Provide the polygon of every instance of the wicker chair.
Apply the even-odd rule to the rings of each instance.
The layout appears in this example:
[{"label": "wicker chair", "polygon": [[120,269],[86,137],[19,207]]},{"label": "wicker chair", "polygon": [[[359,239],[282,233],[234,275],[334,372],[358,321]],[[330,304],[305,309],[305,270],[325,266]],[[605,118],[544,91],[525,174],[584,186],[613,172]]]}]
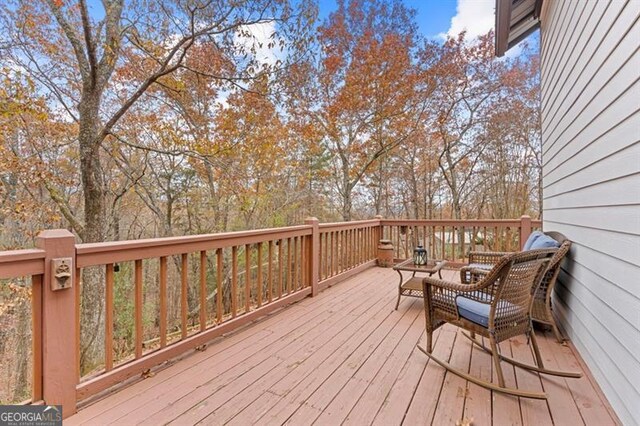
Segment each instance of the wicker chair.
[{"label": "wicker chair", "polygon": [[[465,379],[484,387],[497,391],[521,397],[543,399],[547,397],[545,393],[522,390],[506,387],[500,363],[501,360],[531,371],[565,377],[581,377],[580,373],[545,370],[537,344],[531,321],[532,294],[538,286],[556,249],[543,249],[511,254],[503,257],[483,278],[473,284],[461,284],[433,278],[423,278],[423,289],[426,325],[426,347],[417,346],[421,351],[447,370]],[[432,352],[432,340],[433,332],[446,323],[450,323],[469,331],[471,335],[462,333],[483,349],[492,355],[498,379],[498,385],[477,378],[455,368],[434,356]],[[523,334],[527,336],[533,348],[537,366],[528,365],[499,354],[498,343]],[[486,347],[475,338],[476,334],[489,339],[490,348]]]},{"label": "wicker chair", "polygon": [[[555,321],[552,311],[552,297],[553,291],[560,269],[561,262],[569,251],[571,246],[571,241],[567,239],[564,235],[558,232],[551,231],[543,233],[558,242],[560,246],[555,254],[551,259],[539,287],[535,293],[534,301],[532,307],[532,320],[536,322],[551,326],[558,342],[562,343],[564,339]],[[468,284],[479,280],[505,255],[511,253],[503,252],[469,252],[469,265],[460,269],[461,282]]]}]

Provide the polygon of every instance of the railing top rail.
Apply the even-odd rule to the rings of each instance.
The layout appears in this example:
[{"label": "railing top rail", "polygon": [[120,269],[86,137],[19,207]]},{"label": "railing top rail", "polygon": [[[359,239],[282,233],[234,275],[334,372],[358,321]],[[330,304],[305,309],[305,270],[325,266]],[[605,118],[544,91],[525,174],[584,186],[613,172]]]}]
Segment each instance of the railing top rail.
[{"label": "railing top rail", "polygon": [[40,249],[22,249],[20,250],[13,250],[0,252],[0,279],[44,274],[44,265],[45,251]]},{"label": "railing top rail", "polygon": [[[411,219],[381,219],[380,224],[384,226],[457,226],[461,225],[476,226],[520,226],[522,220],[518,219],[471,219],[465,220],[437,219],[433,220]],[[532,220],[531,222],[533,226],[540,226],[543,221],[537,220]]]},{"label": "railing top rail", "polygon": [[322,231],[334,230],[347,229],[354,229],[359,227],[368,226],[376,226],[380,224],[380,219],[371,219],[369,220],[365,220],[344,222],[322,223],[319,224],[319,229]]},{"label": "railing top rail", "polygon": [[243,231],[214,234],[121,241],[110,242],[77,244],[77,267],[84,267],[166,256],[177,255],[200,251],[262,242],[277,239],[308,235],[312,234],[312,226],[308,225]]}]

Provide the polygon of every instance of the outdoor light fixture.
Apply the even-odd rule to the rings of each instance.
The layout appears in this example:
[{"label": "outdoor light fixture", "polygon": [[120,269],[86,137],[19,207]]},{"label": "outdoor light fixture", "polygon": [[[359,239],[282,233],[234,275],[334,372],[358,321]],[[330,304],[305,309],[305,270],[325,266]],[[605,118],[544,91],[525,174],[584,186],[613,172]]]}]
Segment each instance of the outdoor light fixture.
[{"label": "outdoor light fixture", "polygon": [[422,245],[418,245],[414,250],[413,255],[413,261],[415,265],[426,265],[427,263],[427,251]]}]

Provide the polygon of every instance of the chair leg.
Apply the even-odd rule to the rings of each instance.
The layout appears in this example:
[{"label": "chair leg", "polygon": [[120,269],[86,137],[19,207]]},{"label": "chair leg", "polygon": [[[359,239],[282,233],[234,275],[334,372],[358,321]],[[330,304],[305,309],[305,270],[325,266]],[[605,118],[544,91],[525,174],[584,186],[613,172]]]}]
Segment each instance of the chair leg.
[{"label": "chair leg", "polygon": [[555,322],[556,321],[552,319],[551,324],[553,331],[558,342],[559,343],[563,343],[565,340],[561,333],[560,332]]},{"label": "chair leg", "polygon": [[426,335],[426,350],[428,353],[432,353],[432,332],[427,332]]},{"label": "chair leg", "polygon": [[494,337],[490,336],[489,338],[492,352],[492,356],[494,361],[495,369],[497,373],[498,377],[498,382],[500,387],[505,387],[505,383],[502,368],[501,370],[500,357],[498,351],[497,345]]},{"label": "chair leg", "polygon": [[546,316],[547,323],[552,327],[554,334],[556,338],[559,343],[563,343],[565,339],[564,338],[560,332],[553,315],[552,310],[551,300],[549,298],[548,303],[545,304]]},{"label": "chair leg", "polygon": [[529,330],[529,335],[530,341],[534,351],[536,363],[539,369],[544,369],[543,361],[540,353],[535,334],[532,327],[530,331]]},{"label": "chair leg", "polygon": [[401,294],[399,290],[398,295],[397,302],[395,308],[395,310],[398,310],[399,305],[401,296]]}]

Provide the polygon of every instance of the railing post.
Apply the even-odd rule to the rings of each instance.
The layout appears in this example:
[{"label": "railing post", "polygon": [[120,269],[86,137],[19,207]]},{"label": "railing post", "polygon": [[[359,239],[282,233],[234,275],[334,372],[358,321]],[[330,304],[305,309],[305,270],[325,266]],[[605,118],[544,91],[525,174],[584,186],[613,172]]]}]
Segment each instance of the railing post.
[{"label": "railing post", "polygon": [[520,219],[520,251],[524,248],[525,243],[529,237],[532,231],[532,224],[531,217],[527,215],[523,215]]},{"label": "railing post", "polygon": [[[73,287],[78,284],[75,281],[75,237],[68,230],[45,230],[37,236],[36,246],[45,251],[45,267],[42,284],[42,361],[43,399],[46,405],[63,405],[63,418],[69,417],[76,412],[76,371],[77,359],[76,346],[75,291]],[[54,290],[55,284],[61,281],[65,286]],[[62,262],[63,266],[54,270]]]},{"label": "railing post", "polygon": [[373,218],[379,221],[378,231],[378,235],[377,236],[376,241],[378,241],[384,238],[384,235],[383,230],[384,232],[383,226],[381,222],[383,218],[383,216],[381,215],[377,215]]},{"label": "railing post", "polygon": [[314,217],[309,217],[305,219],[305,225],[312,225],[312,231],[307,248],[308,268],[309,272],[308,273],[309,280],[312,291],[311,296],[316,296],[318,292],[319,274],[320,248],[320,243],[319,220]]}]

